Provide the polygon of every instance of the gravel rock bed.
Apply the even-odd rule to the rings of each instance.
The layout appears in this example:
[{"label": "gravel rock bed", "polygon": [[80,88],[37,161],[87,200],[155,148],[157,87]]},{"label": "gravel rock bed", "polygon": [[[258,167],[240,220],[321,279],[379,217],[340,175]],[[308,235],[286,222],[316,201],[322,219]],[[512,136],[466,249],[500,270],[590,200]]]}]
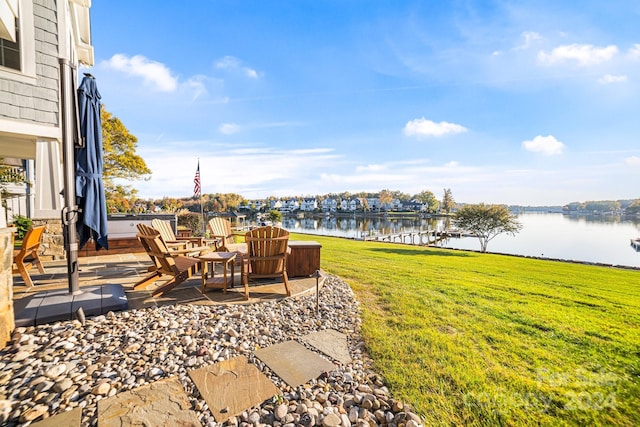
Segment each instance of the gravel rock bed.
[{"label": "gravel rock bed", "polygon": [[[178,377],[203,426],[223,425],[215,421],[187,372],[217,362],[243,354],[281,389],[281,394],[225,422],[228,426],[257,426],[261,425],[288,426],[420,426],[422,421],[405,404],[392,398],[379,375],[372,371],[359,334],[360,320],[358,303],[348,285],[336,277],[328,276],[320,293],[320,314],[316,313],[315,295],[285,299],[281,301],[247,305],[176,305],[114,313],[87,319],[84,325],[77,321],[17,329],[10,344],[0,352],[0,425],[22,426],[77,407],[83,407],[82,426],[97,426],[97,402],[102,399],[167,377]],[[335,329],[347,335],[352,362],[302,386],[291,388],[252,354],[255,350],[325,329]]]}]

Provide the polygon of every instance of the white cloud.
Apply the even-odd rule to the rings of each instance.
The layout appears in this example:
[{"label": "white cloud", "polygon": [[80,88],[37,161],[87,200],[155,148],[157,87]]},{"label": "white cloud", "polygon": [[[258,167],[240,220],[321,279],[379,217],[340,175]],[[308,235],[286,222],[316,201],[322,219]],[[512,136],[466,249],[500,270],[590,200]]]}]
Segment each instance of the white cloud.
[{"label": "white cloud", "polygon": [[438,137],[450,134],[455,134],[467,132],[467,129],[460,125],[443,121],[438,123],[423,118],[419,118],[407,122],[403,130],[404,134],[408,136],[431,136]]},{"label": "white cloud", "polygon": [[618,52],[617,46],[611,45],[604,47],[598,47],[588,44],[572,44],[555,47],[549,54],[541,50],[538,54],[538,61],[545,65],[551,65],[566,61],[576,61],[581,66],[587,66],[596,65],[611,60],[614,55]]},{"label": "white cloud", "polygon": [[115,54],[105,63],[108,67],[125,73],[132,76],[142,77],[144,83],[161,91],[168,92],[172,92],[176,90],[178,85],[177,77],[172,76],[170,69],[163,64],[149,59],[141,55],[136,55],[132,57],[128,57],[122,54]]},{"label": "white cloud", "polygon": [[627,54],[631,60],[640,60],[640,44],[634,44],[629,50]]},{"label": "white cloud", "polygon": [[259,78],[259,75],[257,71],[253,69],[246,67],[243,68],[243,69],[247,77],[256,79]]},{"label": "white cloud", "polygon": [[229,135],[237,133],[240,131],[240,126],[236,124],[232,123],[225,123],[219,126],[219,132],[226,135]]},{"label": "white cloud", "polygon": [[237,68],[240,66],[240,62],[237,58],[230,56],[226,56],[216,62],[215,67],[219,69],[232,69]]},{"label": "white cloud", "polygon": [[543,39],[539,33],[535,32],[528,31],[521,33],[522,40],[523,38],[523,43],[515,48],[517,49],[515,50],[524,50],[530,48],[535,41]]},{"label": "white cloud", "polygon": [[192,91],[193,95],[192,99],[194,100],[200,97],[200,96],[207,95],[208,91],[205,84],[206,76],[201,75],[197,75],[190,78],[184,83],[185,87]]},{"label": "white cloud", "polygon": [[219,69],[223,69],[233,71],[239,71],[247,77],[254,79],[258,79],[260,77],[260,73],[256,70],[252,68],[243,65],[239,59],[232,56],[226,56],[216,62],[215,67]]},{"label": "white cloud", "polygon": [[625,163],[630,166],[639,167],[640,167],[640,157],[636,156],[632,156],[625,159]]},{"label": "white cloud", "polygon": [[598,82],[602,84],[608,84],[626,82],[628,78],[627,79],[627,75],[615,75],[607,74],[598,79]]},{"label": "white cloud", "polygon": [[230,134],[237,133],[240,131],[249,131],[257,129],[279,128],[286,127],[297,127],[305,125],[301,122],[293,122],[295,121],[286,122],[273,122],[251,123],[245,123],[241,125],[234,123],[225,123],[219,126],[218,130],[221,133],[229,135]]},{"label": "white cloud", "polygon": [[375,164],[370,164],[372,165],[358,166],[356,168],[356,172],[379,172],[387,169],[387,165]]},{"label": "white cloud", "polygon": [[451,168],[454,168],[459,166],[459,162],[455,161],[451,161],[447,163],[446,162],[445,167]]},{"label": "white cloud", "polygon": [[290,153],[297,155],[321,154],[326,154],[331,153],[335,151],[333,148],[307,148],[303,149],[296,149],[290,150]]},{"label": "white cloud", "polygon": [[522,142],[522,146],[528,151],[540,153],[546,156],[558,155],[562,154],[562,152],[565,146],[562,142],[558,141],[554,136],[550,135],[546,136],[542,136],[538,135],[532,140]]}]

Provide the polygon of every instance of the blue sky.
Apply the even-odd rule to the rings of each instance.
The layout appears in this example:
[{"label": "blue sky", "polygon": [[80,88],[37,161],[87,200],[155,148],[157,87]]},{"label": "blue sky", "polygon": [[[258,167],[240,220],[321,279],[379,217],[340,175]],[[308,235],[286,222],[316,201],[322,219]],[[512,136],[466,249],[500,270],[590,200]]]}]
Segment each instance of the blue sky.
[{"label": "blue sky", "polygon": [[373,192],[386,188],[412,194],[428,189],[441,199],[444,188],[451,188],[456,201],[534,205],[640,197],[640,32],[640,4],[636,1],[379,1],[335,0],[261,1],[218,0],[181,2],[128,0],[93,0],[91,9],[92,33],[96,62],[93,68],[105,104],[139,140],[138,151],[153,171],[151,180],[132,183],[142,197],[191,197],[198,157],[204,193],[235,192],[247,198],[368,191]]}]

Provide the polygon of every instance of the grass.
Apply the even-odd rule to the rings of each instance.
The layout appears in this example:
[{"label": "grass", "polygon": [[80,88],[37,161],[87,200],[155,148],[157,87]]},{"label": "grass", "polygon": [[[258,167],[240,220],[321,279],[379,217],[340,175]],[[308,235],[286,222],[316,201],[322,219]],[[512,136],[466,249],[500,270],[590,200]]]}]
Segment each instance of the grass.
[{"label": "grass", "polygon": [[322,245],[322,269],[348,281],[362,304],[363,335],[378,372],[383,375],[393,395],[410,403],[429,425],[640,425],[640,272],[602,267],[433,248],[359,241],[319,236],[293,235],[293,239],[319,241]]}]

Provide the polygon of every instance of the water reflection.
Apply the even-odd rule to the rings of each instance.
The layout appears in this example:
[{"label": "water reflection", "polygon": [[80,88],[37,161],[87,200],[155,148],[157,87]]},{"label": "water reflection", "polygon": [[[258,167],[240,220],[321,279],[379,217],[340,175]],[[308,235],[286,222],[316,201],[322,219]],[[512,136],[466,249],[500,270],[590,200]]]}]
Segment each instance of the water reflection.
[{"label": "water reflection", "polygon": [[[501,234],[489,243],[489,251],[503,253],[594,262],[640,267],[640,255],[630,243],[630,239],[640,237],[640,218],[628,218],[610,215],[585,216],[554,214],[535,214],[528,213],[519,215],[519,220],[523,223],[524,229],[514,237]],[[429,218],[349,217],[296,218],[284,218],[283,227],[293,232],[334,236],[359,239],[372,237],[431,231],[440,232],[451,227],[451,218]],[[452,238],[438,242],[438,246],[464,249],[479,250],[478,239],[467,237],[465,238]],[[412,243],[406,239],[404,243]]]},{"label": "water reflection", "polygon": [[293,232],[327,235],[354,238],[362,238],[366,236],[384,235],[404,233],[409,232],[441,230],[449,224],[450,220],[415,218],[394,218],[394,219],[375,217],[325,217],[323,218],[284,218],[282,222],[283,228]]},{"label": "water reflection", "polygon": [[617,224],[634,224],[640,232],[640,218],[634,217],[630,217],[619,215],[563,215],[567,220],[572,221],[588,223]]}]

